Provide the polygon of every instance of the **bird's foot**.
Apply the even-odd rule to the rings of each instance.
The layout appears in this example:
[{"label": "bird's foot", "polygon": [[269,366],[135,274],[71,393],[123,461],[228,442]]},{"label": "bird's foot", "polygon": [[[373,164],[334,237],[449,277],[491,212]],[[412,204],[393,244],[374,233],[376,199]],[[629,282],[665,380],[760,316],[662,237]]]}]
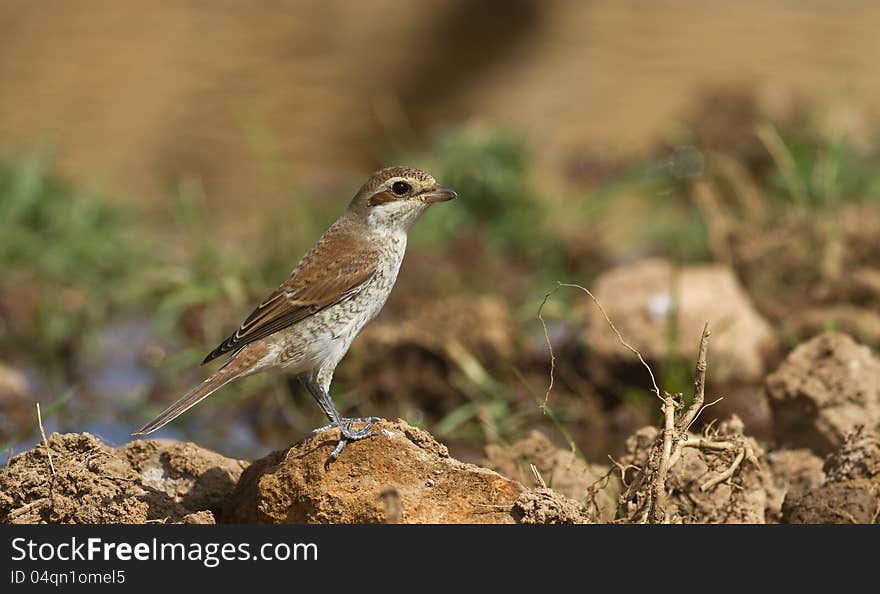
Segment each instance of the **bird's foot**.
[{"label": "bird's foot", "polygon": [[[312,430],[306,436],[311,437],[330,429],[340,428],[344,437],[352,441],[368,437],[372,434],[371,427],[373,422],[380,420],[380,417],[361,417],[357,418],[341,418],[339,422],[334,422]],[[354,423],[365,423],[366,425],[358,431],[353,431],[352,427]]]},{"label": "bird's foot", "polygon": [[[371,436],[373,433],[372,426],[373,422],[380,420],[379,417],[362,417],[358,418],[340,418],[338,422],[331,423],[322,427],[315,429],[308,434],[309,437],[316,435],[330,429],[339,428],[341,433],[339,442],[329,456],[325,463],[325,468],[328,468],[331,463],[336,460],[340,453],[349,442],[364,439]],[[364,427],[356,431],[353,428],[354,423],[365,423]]]}]

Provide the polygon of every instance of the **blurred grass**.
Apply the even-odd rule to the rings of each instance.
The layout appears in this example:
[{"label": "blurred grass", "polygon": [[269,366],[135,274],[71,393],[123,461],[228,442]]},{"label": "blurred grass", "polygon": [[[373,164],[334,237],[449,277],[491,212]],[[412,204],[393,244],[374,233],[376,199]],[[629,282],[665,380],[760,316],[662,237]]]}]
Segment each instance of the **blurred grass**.
[{"label": "blurred grass", "polygon": [[0,284],[6,291],[6,306],[23,312],[25,319],[5,327],[3,348],[7,355],[18,350],[47,364],[63,356],[73,343],[87,342],[109,317],[115,304],[113,296],[125,293],[125,289],[145,266],[149,253],[133,214],[129,209],[106,201],[95,193],[67,182],[52,174],[50,156],[38,155],[14,161],[0,161]]},{"label": "blurred grass", "polygon": [[500,130],[486,131],[460,128],[441,135],[427,153],[399,156],[398,162],[414,163],[428,171],[444,184],[455,189],[462,198],[442,216],[425,217],[414,236],[415,245],[435,246],[447,244],[460,233],[479,232],[497,252],[512,257],[536,256],[536,247],[548,240],[550,233],[545,224],[545,205],[532,185],[530,178],[530,166],[531,158],[524,140],[511,132]]}]

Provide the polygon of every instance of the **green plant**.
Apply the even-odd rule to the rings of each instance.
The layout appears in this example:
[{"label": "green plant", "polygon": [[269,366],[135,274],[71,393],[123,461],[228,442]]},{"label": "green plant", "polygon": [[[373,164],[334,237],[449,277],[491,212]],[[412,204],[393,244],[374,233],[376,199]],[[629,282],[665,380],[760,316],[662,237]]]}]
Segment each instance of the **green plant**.
[{"label": "green plant", "polygon": [[0,163],[0,290],[7,294],[29,294],[29,306],[20,310],[27,319],[11,320],[9,327],[14,339],[23,343],[24,350],[45,356],[57,353],[62,346],[88,338],[90,329],[110,311],[114,296],[144,265],[147,253],[134,230],[134,218],[129,210],[101,199],[96,193],[78,187],[50,172],[51,159],[44,154]]},{"label": "green plant", "polygon": [[544,206],[532,185],[529,175],[530,156],[523,140],[512,133],[496,130],[458,129],[442,134],[427,153],[400,157],[401,162],[412,162],[431,172],[442,183],[455,189],[460,197],[454,208],[447,209],[443,216],[427,217],[420,223],[416,241],[424,245],[443,243],[465,232],[479,232],[495,248],[513,256],[534,255],[536,241],[547,238],[547,230],[544,226]]}]

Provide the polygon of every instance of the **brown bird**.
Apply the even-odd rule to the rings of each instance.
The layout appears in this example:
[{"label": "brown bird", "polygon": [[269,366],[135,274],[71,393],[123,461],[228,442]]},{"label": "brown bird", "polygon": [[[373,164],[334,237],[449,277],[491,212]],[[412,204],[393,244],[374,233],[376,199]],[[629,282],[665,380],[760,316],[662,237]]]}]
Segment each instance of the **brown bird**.
[{"label": "brown bird", "polygon": [[[369,437],[375,417],[343,418],[328,394],[334,370],[364,326],[380,312],[395,282],[406,250],[408,230],[432,204],[455,199],[454,190],[439,186],[431,175],[414,168],[392,167],[377,172],[360,188],[343,214],[327,230],[296,266],[287,280],[264,300],[244,321],[238,329],[205,358],[204,363],[231,352],[229,359],[211,376],[132,435],[145,435],[159,429],[229,382],[267,369],[281,369],[298,376],[330,420],[330,424],[311,433],[338,427],[341,433],[340,440],[328,459],[328,464],[336,458],[348,442]],[[355,422],[365,423],[362,428],[354,430]]]}]

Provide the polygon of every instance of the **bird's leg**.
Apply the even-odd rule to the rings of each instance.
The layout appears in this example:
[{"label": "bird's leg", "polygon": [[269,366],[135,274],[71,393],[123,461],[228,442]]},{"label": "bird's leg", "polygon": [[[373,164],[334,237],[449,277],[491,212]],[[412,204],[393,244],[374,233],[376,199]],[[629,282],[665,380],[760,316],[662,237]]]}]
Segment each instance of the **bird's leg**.
[{"label": "bird's leg", "polygon": [[[327,390],[321,387],[316,380],[314,375],[310,374],[301,378],[303,383],[325,413],[331,422],[327,425],[313,430],[308,434],[311,436],[332,428],[339,428],[341,434],[339,442],[326,461],[325,466],[335,460],[349,441],[354,441],[366,438],[372,435],[372,423],[380,419],[376,417],[370,417],[348,418],[342,417],[331,398]],[[355,432],[352,427],[355,422],[363,422],[366,426]]]}]

